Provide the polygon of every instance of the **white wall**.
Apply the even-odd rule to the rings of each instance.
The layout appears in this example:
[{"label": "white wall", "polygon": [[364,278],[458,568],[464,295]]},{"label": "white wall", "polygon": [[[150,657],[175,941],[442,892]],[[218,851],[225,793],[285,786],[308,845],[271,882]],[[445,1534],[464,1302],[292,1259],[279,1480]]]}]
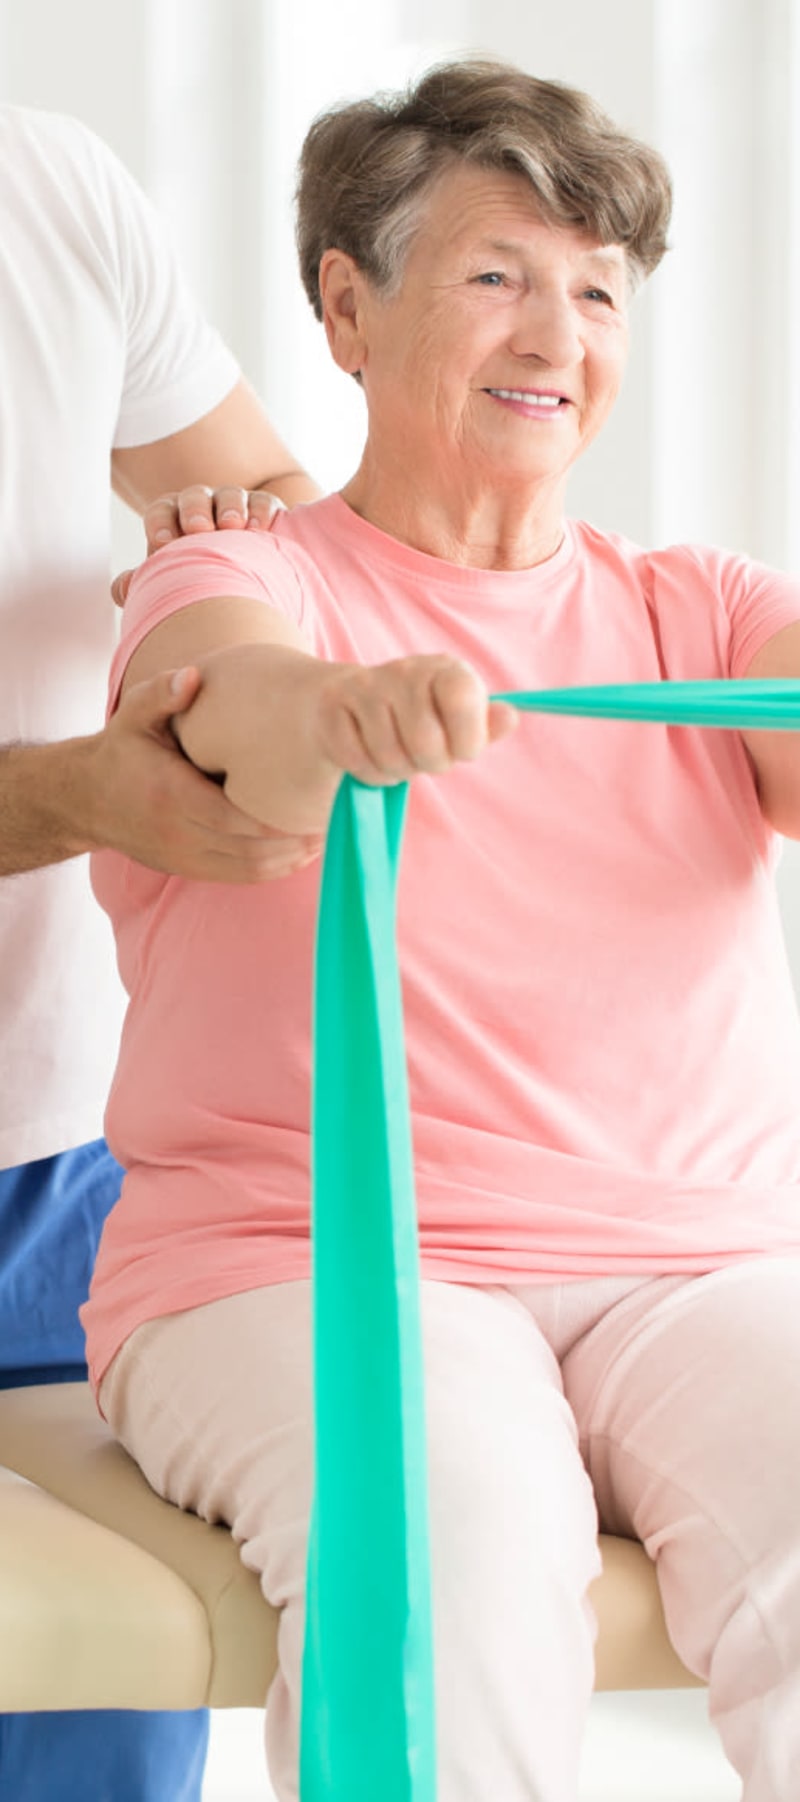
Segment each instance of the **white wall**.
[{"label": "white wall", "polygon": [[574,477],[573,508],[647,541],[693,536],[725,542],[800,569],[800,532],[790,500],[800,475],[800,360],[791,312],[800,248],[798,212],[798,6],[795,0],[590,0],[372,0],[19,0],[0,0],[0,97],[75,111],[108,138],[173,222],[175,236],[207,308],[224,330],[281,426],[325,484],[343,480],[361,440],[361,397],[332,367],[296,277],[291,227],[292,176],[297,148],[313,112],[337,98],[399,83],[438,56],[472,48],[516,58],[537,73],[587,86],[621,123],[651,138],[667,155],[676,176],[675,248],[637,304],[632,363],[618,413]]},{"label": "white wall", "polygon": [[[473,48],[519,60],[536,73],[588,87],[622,124],[650,138],[668,157],[677,181],[673,250],[637,303],[631,366],[616,415],[573,477],[572,510],[650,543],[691,536],[727,544],[800,571],[800,323],[793,318],[800,266],[800,10],[798,0],[531,0],[149,0],[0,0],[0,98],[76,112],[108,138],[172,221],[175,238],[204,303],[235,349],[282,431],[324,485],[337,485],[353,468],[362,438],[361,396],[331,365],[295,272],[291,220],[292,171],[299,142],[315,110],[342,97],[400,83],[440,55]],[[793,943],[800,896],[800,855],[792,847],[783,873],[788,933]],[[136,554],[137,533],[118,528],[118,560]],[[800,972],[800,930],[793,956]]]}]

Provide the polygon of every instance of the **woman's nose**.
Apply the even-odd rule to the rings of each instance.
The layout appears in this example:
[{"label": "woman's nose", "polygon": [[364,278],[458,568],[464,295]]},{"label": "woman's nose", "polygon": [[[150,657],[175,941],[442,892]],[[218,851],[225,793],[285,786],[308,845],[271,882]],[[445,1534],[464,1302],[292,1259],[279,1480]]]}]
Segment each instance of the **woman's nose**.
[{"label": "woman's nose", "polygon": [[582,360],[584,353],[579,319],[571,301],[563,296],[526,296],[514,326],[510,347],[517,355],[537,358],[553,369],[565,369]]}]

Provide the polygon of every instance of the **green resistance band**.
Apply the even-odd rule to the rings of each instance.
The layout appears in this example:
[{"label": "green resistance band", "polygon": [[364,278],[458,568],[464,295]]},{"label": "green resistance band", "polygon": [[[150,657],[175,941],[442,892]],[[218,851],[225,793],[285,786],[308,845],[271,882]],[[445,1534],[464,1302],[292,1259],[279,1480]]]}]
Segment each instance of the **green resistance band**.
[{"label": "green resistance band", "polygon": [[[401,998],[395,939],[395,894],[408,785],[373,789],[344,778],[330,820],[322,878],[316,957],[312,1118],[312,1211],[315,1390],[315,1491],[309,1539],[306,1637],[303,1666],[300,1783],[302,1802],[436,1802],[435,1745],[426,1460],[416,1212]],[[524,710],[692,726],[790,728],[800,727],[800,682],[728,680],[515,692],[494,696]]]}]

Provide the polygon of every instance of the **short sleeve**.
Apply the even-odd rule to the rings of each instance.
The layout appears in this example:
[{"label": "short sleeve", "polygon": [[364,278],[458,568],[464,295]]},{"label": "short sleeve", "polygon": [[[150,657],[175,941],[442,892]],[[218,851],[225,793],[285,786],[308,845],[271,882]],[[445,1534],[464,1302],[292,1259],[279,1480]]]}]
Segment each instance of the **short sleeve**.
[{"label": "short sleeve", "polygon": [[226,531],[176,539],[148,558],[133,575],[124,609],[121,636],[110,670],[108,713],[117,705],[121,683],[130,657],[151,631],[175,613],[201,601],[228,596],[257,599],[302,626],[306,625],[303,593],[295,569],[274,535],[251,531]]},{"label": "short sleeve", "polygon": [[188,426],[218,405],[234,387],[241,373],[237,361],[202,312],[178,263],[166,224],[111,149],[93,134],[69,121],[80,135],[78,145],[105,239],[103,248],[119,298],[125,353],[124,371],[114,446],[119,449],[153,442]]},{"label": "short sleeve", "polygon": [[770,638],[787,626],[800,621],[800,579],[743,557],[728,557],[722,560],[720,573],[722,597],[730,625],[729,674],[733,677],[743,677],[758,652]]}]

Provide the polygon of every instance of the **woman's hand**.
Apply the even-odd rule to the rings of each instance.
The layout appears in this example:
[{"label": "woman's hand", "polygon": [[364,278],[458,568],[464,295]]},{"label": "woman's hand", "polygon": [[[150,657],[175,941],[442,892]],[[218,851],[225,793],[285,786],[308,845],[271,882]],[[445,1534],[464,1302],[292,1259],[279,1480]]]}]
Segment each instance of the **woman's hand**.
[{"label": "woman's hand", "polygon": [[408,780],[418,773],[443,774],[456,762],[474,760],[491,743],[506,735],[516,726],[516,710],[506,703],[490,702],[486,690],[468,665],[445,655],[412,656],[374,667],[342,665],[322,667],[317,705],[316,734],[321,753],[331,764],[368,784],[385,785]]},{"label": "woman's hand", "polygon": [[231,644],[202,660],[203,683],[194,705],[173,721],[173,729],[188,756],[199,768],[223,775],[225,794],[240,810],[276,831],[302,840],[324,833],[342,773],[348,773],[364,783],[390,785],[423,773],[442,774],[458,761],[475,759],[492,742],[506,735],[516,724],[516,711],[507,704],[490,702],[486,690],[468,666],[452,658],[434,655],[411,657],[377,666],[325,662],[287,642]]}]

